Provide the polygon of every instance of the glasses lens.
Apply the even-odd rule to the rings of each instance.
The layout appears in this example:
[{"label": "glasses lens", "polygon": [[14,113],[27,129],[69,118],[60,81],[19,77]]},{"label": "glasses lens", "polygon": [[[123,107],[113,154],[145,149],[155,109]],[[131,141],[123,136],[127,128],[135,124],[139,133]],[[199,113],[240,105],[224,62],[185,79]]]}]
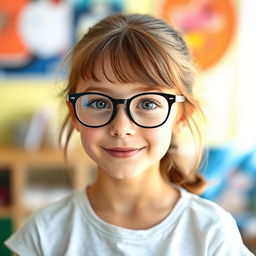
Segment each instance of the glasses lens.
[{"label": "glasses lens", "polygon": [[166,98],[160,95],[154,94],[148,94],[144,95],[140,95],[136,97],[131,101],[130,108],[130,113],[134,121],[138,124],[142,126],[148,127],[152,127],[160,125],[165,121],[168,115],[169,110],[169,106],[168,102]]},{"label": "glasses lens", "polygon": [[113,110],[113,105],[110,99],[104,96],[96,94],[89,94],[81,96],[77,99],[76,104],[76,110],[78,117],[82,123],[83,123],[90,126],[100,126],[105,124],[110,120]]}]

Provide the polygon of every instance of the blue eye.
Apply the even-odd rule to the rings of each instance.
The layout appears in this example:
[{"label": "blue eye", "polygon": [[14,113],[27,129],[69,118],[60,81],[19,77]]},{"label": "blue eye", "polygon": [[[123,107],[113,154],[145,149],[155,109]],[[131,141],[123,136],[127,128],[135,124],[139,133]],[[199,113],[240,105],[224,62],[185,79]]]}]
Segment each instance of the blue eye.
[{"label": "blue eye", "polygon": [[87,105],[90,106],[91,106],[96,109],[104,109],[109,108],[109,104],[106,102],[102,100],[95,100],[91,102]]},{"label": "blue eye", "polygon": [[144,110],[152,110],[158,107],[158,106],[154,101],[148,100],[144,100],[139,103],[139,108],[143,109]]},{"label": "blue eye", "polygon": [[95,99],[97,100],[86,101],[83,102],[83,106],[87,108],[93,108],[98,110],[110,108],[110,104],[108,102],[101,99],[97,99],[99,100]]}]

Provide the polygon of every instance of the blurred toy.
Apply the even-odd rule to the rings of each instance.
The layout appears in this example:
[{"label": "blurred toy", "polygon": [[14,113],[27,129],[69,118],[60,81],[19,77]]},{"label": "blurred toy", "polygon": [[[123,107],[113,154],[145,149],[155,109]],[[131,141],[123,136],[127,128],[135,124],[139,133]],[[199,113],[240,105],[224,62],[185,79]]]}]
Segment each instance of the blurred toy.
[{"label": "blurred toy", "polygon": [[210,148],[207,165],[203,173],[212,185],[211,184],[202,196],[208,199],[215,201],[234,216],[237,222],[239,228],[244,238],[252,250],[256,249],[251,245],[256,244],[256,148],[243,149],[232,143],[231,144],[218,148]]}]

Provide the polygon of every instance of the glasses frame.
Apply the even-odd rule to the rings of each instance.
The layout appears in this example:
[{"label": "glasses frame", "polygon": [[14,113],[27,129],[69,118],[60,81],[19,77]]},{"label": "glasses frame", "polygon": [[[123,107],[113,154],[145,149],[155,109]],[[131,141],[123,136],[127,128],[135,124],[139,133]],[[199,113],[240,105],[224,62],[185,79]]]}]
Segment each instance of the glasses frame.
[{"label": "glasses frame", "polygon": [[[105,126],[111,122],[115,117],[117,113],[117,105],[120,104],[124,104],[126,107],[126,112],[131,121],[138,126],[144,128],[154,128],[162,126],[167,120],[169,116],[171,109],[173,103],[178,102],[184,102],[186,98],[182,95],[176,95],[164,93],[156,92],[149,92],[137,94],[127,99],[115,99],[110,96],[103,93],[95,92],[82,92],[80,93],[76,93],[68,94],[67,97],[67,101],[71,103],[73,107],[76,117],[80,123],[87,127],[96,128],[102,127]],[[164,121],[160,124],[153,126],[144,126],[137,123],[133,118],[130,112],[130,104],[133,99],[139,96],[147,95],[151,94],[163,96],[167,101],[168,103],[168,112]],[[101,125],[97,125],[95,126],[86,124],[81,120],[80,119],[77,113],[76,107],[76,103],[79,97],[86,95],[92,95],[90,94],[94,94],[106,97],[112,102],[113,106],[113,111],[109,121],[108,121]]]}]

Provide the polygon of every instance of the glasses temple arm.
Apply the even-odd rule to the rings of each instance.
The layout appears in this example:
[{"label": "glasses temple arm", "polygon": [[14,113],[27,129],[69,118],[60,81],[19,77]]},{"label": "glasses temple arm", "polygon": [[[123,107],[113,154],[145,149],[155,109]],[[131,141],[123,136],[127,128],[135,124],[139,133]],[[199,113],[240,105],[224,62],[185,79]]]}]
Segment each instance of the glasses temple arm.
[{"label": "glasses temple arm", "polygon": [[182,95],[175,95],[175,102],[185,102],[185,97]]}]

